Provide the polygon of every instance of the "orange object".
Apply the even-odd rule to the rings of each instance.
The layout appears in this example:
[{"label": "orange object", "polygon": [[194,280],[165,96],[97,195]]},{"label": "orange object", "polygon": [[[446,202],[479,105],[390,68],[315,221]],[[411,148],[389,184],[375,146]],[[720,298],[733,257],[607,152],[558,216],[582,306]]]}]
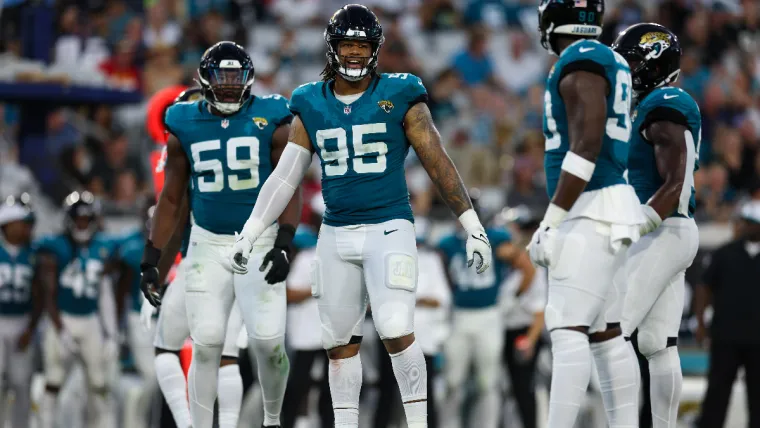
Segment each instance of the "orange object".
[{"label": "orange object", "polygon": [[185,342],[182,349],[180,350],[179,355],[181,366],[186,377],[187,377],[192,359],[192,340],[188,338]]},{"label": "orange object", "polygon": [[165,145],[168,138],[166,128],[164,122],[164,116],[166,110],[182,92],[189,87],[182,85],[176,85],[158,91],[150,100],[147,105],[146,124],[146,128],[151,138],[159,145]]}]

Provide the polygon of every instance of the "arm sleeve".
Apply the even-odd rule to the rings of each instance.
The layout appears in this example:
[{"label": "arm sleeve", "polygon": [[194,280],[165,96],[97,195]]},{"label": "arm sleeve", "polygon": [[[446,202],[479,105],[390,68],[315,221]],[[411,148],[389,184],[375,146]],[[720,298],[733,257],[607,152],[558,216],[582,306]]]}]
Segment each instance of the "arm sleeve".
[{"label": "arm sleeve", "polygon": [[113,289],[113,282],[111,276],[105,276],[101,283],[101,291],[99,297],[99,304],[104,333],[110,338],[115,338],[117,334],[116,307]]},{"label": "arm sleeve", "polygon": [[243,228],[242,234],[252,241],[258,238],[264,230],[279,217],[287,205],[311,164],[312,154],[309,150],[290,142],[285,148],[276,167],[270,176],[262,186],[255,205],[249,218]]}]

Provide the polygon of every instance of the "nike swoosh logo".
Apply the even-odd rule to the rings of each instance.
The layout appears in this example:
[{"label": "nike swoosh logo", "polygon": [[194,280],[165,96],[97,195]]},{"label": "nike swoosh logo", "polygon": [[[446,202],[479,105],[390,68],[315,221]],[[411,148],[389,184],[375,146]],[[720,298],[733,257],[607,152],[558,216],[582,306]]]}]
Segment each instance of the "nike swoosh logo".
[{"label": "nike swoosh logo", "polygon": [[395,230],[385,231],[384,230],[384,235],[388,235],[398,230],[399,229],[393,229]]},{"label": "nike swoosh logo", "polygon": [[487,245],[490,249],[490,244],[484,234],[478,235],[480,236],[471,235],[473,238],[478,240],[482,242]]},{"label": "nike swoosh logo", "polygon": [[678,97],[678,95],[674,95],[670,96],[668,95],[664,95],[664,99],[670,99]]},{"label": "nike swoosh logo", "polygon": [[596,48],[591,47],[589,48],[579,48],[579,52],[581,53],[585,53],[593,50]]}]

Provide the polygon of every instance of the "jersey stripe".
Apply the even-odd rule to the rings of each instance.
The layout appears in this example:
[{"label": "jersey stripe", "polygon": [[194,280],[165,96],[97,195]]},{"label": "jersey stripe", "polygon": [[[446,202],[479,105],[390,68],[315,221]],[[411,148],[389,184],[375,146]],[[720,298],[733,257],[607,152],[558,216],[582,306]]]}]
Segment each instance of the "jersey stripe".
[{"label": "jersey stripe", "polygon": [[689,129],[684,131],[686,150],[686,160],[685,175],[682,188],[680,193],[679,200],[678,213],[686,217],[689,217],[689,204],[692,192],[694,188],[695,149],[695,145],[692,133]]}]

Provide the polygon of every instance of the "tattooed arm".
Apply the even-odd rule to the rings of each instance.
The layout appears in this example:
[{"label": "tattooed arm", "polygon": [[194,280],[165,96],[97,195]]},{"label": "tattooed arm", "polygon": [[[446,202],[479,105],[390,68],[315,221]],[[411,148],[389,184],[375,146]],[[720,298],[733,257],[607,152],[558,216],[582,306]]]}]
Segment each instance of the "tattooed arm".
[{"label": "tattooed arm", "polygon": [[458,217],[468,236],[466,245],[468,266],[472,266],[475,260],[475,254],[480,257],[476,267],[477,273],[482,273],[489,267],[493,254],[484,229],[474,209],[461,177],[442,145],[440,135],[433,122],[430,111],[425,103],[417,103],[408,110],[404,120],[405,134],[431,179],[435,184],[444,200],[449,207]]},{"label": "tattooed arm", "polygon": [[409,109],[404,120],[405,134],[431,179],[435,184],[448,207],[459,217],[468,210],[472,208],[472,204],[463,182],[456,168],[442,145],[440,135],[433,121],[430,111],[425,103],[418,103]]}]

